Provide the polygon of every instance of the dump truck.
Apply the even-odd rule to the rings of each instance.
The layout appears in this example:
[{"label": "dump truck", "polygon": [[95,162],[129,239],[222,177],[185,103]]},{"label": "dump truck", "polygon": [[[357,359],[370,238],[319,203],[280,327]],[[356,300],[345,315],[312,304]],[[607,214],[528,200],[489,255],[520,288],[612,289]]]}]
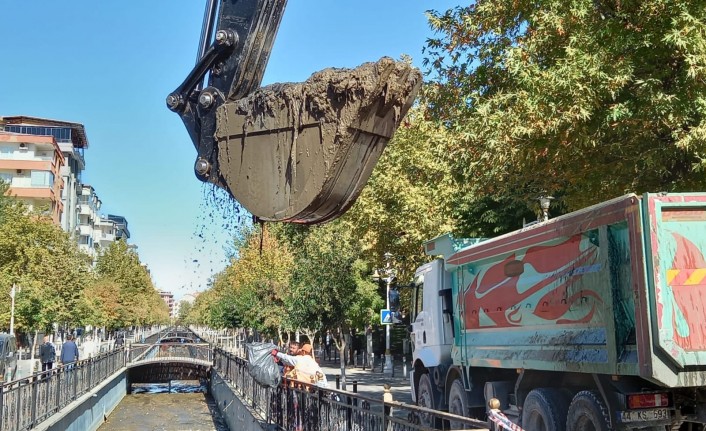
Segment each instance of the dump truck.
[{"label": "dump truck", "polygon": [[198,179],[222,188],[257,220],[296,223],[308,225],[327,222],[343,214],[356,200],[384,149],[410,108],[422,83],[421,73],[409,63],[385,57],[352,69],[330,68],[315,73],[303,83],[277,83],[264,87],[260,86],[286,5],[287,0],[207,0],[196,64],[184,80],[166,99],[167,107],[180,116],[197,151],[194,171]]},{"label": "dump truck", "polygon": [[[413,399],[421,406],[485,420],[490,400],[509,419],[526,431],[647,430],[703,430],[706,418],[706,193],[650,193],[626,195],[491,239],[455,239],[447,234],[424,243],[425,254],[437,258],[416,270],[413,288],[410,327],[413,351],[410,379]],[[440,425],[422,416],[421,422],[430,427]]]}]

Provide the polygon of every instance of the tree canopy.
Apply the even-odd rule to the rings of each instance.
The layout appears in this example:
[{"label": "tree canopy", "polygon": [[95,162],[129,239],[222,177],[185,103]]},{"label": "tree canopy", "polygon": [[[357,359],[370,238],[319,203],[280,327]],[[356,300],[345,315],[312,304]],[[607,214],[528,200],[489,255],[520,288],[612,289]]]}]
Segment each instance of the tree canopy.
[{"label": "tree canopy", "polygon": [[542,193],[558,195],[567,209],[573,210],[629,192],[701,190],[706,184],[703,171],[706,142],[706,50],[705,3],[698,0],[658,0],[647,2],[626,2],[579,0],[506,1],[480,0],[469,6],[428,14],[436,37],[428,41],[426,61],[434,78],[424,101],[434,115],[453,135],[449,156],[458,182],[456,215],[468,219],[479,215],[475,204],[481,200],[505,201],[505,206],[528,204]]},{"label": "tree canopy", "polygon": [[[97,259],[95,271],[98,279],[90,290],[98,295],[102,293],[107,308],[112,303],[114,308],[103,310],[104,315],[114,315],[113,326],[120,327],[151,324],[168,321],[169,317],[169,310],[152,283],[149,273],[146,267],[142,265],[137,254],[126,242],[120,240],[111,243]],[[116,296],[114,288],[118,288]]]}]

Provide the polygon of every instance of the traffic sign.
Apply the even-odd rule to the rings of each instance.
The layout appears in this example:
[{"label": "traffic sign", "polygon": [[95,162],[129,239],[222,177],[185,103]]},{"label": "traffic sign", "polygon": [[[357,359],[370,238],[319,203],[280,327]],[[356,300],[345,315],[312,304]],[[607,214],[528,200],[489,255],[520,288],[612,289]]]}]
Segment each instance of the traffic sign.
[{"label": "traffic sign", "polygon": [[383,324],[393,324],[392,315],[391,310],[387,309],[381,309],[380,312],[380,323]]}]

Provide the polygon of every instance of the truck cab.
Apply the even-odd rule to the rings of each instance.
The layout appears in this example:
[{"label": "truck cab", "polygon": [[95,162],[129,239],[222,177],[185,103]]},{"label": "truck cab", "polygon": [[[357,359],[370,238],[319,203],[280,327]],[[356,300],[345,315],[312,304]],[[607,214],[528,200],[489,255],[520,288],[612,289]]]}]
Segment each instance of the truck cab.
[{"label": "truck cab", "polygon": [[[411,324],[410,328],[413,351],[412,355],[413,365],[410,377],[413,400],[420,406],[437,409],[447,409],[444,390],[447,373],[452,364],[452,347],[454,343],[454,328],[451,273],[446,271],[444,259],[436,259],[419,267],[415,273],[411,309]],[[442,255],[450,255],[453,251],[481,240],[467,239],[460,242],[449,235],[444,235],[427,242],[425,246],[425,253],[431,256]]]}]

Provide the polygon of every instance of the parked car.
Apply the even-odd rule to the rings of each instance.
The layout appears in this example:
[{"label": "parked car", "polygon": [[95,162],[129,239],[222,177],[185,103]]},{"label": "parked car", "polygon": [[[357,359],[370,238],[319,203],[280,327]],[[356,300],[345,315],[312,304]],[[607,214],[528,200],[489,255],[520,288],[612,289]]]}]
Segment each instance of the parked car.
[{"label": "parked car", "polygon": [[15,336],[11,334],[3,333],[0,336],[0,381],[4,382],[13,380],[15,378],[17,370],[17,345]]}]

